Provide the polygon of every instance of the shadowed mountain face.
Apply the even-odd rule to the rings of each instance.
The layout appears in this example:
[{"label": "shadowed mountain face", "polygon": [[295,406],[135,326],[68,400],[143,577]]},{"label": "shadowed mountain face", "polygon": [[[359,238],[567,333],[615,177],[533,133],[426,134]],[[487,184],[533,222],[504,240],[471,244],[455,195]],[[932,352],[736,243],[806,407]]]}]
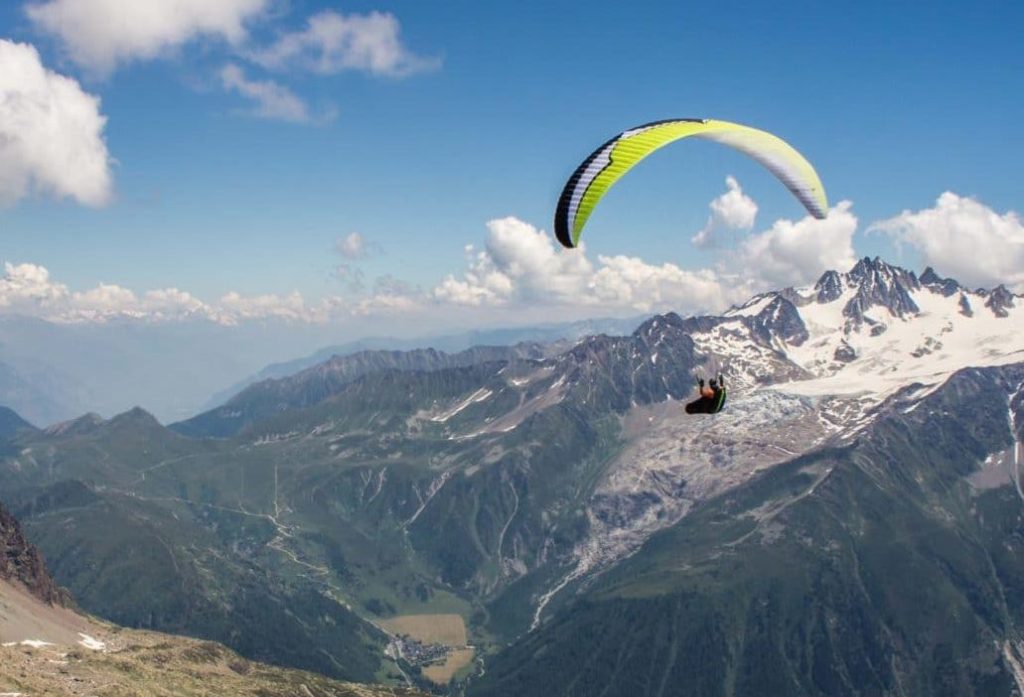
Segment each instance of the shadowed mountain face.
[{"label": "shadowed mountain face", "polygon": [[34,426],[22,418],[14,411],[6,407],[0,406],[0,439],[6,439],[16,435],[21,432],[32,431],[37,430]]},{"label": "shadowed mountain face", "polygon": [[[653,333],[587,339],[556,358],[507,360],[427,371],[385,369],[354,379],[306,409],[290,409],[255,423],[235,440],[195,440],[171,431],[138,408],[107,421],[92,414],[16,439],[17,452],[0,467],[4,496],[26,520],[51,559],[58,577],[68,581],[83,607],[126,625],[186,633],[224,641],[245,655],[362,680],[372,679],[381,660],[381,632],[353,616],[348,605],[364,613],[453,608],[471,618],[479,607],[574,539],[581,483],[595,478],[615,445],[616,411],[688,394],[695,356],[675,317]],[[530,604],[528,595],[513,602]]]},{"label": "shadowed mountain face", "polygon": [[[490,349],[471,354],[369,352],[253,386],[228,405],[175,428],[222,437],[197,439],[163,427],[140,409],[106,420],[93,416],[14,437],[0,468],[0,492],[40,543],[61,582],[71,587],[84,607],[129,625],[185,632],[226,642],[242,654],[358,679],[401,668],[380,655],[385,636],[366,620],[407,614],[458,613],[467,620],[473,642],[487,652],[485,675],[469,686],[486,694],[672,694],[678,683],[709,694],[747,693],[774,668],[786,670],[780,693],[838,694],[863,680],[884,692],[930,693],[1005,684],[1018,653],[1008,620],[980,602],[952,602],[995,589],[1008,598],[1019,590],[1009,575],[997,586],[960,566],[995,558],[1000,536],[1017,525],[1016,509],[987,507],[1018,502],[1010,450],[1019,434],[1020,364],[1024,359],[1024,316],[1019,297],[1002,298],[865,258],[850,273],[827,272],[815,287],[767,293],[716,317],[654,316],[629,336],[592,336],[568,346]],[[730,391],[726,411],[714,417],[686,417],[682,405],[695,391],[695,374],[723,371]],[[938,583],[931,598],[958,612],[916,623],[900,614],[904,596],[923,582]],[[978,653],[935,633],[948,624],[999,650]],[[917,560],[890,589],[883,577],[891,556]],[[946,656],[958,666],[946,684],[920,678]],[[706,683],[682,681],[699,664]],[[859,641],[863,656],[847,655]]]},{"label": "shadowed mountain face", "polygon": [[1019,488],[1024,407],[1024,365],[963,371],[919,403],[897,397],[879,408],[876,421],[846,446],[820,448],[699,506],[677,524],[652,538],[633,556],[605,574],[535,631],[495,657],[472,694],[626,695],[645,694],[907,694],[922,695],[1015,694],[1020,687],[1024,610],[1024,497]]},{"label": "shadowed mountain face", "polygon": [[21,527],[11,514],[0,504],[0,581],[17,582],[25,586],[29,592],[43,602],[50,605],[65,606],[70,604],[70,596],[66,591],[58,586],[48,572],[39,550],[27,542]]},{"label": "shadowed mountain face", "polygon": [[0,506],[0,694],[108,694],[112,689],[135,695],[278,695],[285,697],[302,694],[341,697],[372,697],[376,695],[420,695],[409,689],[339,683],[320,676],[248,662],[220,645],[161,634],[129,631],[74,612],[69,592],[57,586],[50,576],[37,549],[27,542],[18,522]]}]

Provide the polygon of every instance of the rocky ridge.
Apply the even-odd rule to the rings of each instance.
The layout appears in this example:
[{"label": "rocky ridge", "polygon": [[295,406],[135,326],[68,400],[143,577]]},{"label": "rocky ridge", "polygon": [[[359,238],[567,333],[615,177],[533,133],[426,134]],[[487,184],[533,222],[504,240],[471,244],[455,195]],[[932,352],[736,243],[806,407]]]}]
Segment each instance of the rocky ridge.
[{"label": "rocky ridge", "polygon": [[66,590],[57,585],[49,573],[39,550],[28,542],[19,522],[0,504],[0,580],[21,583],[36,597],[45,603],[62,607],[71,606],[71,596]]}]

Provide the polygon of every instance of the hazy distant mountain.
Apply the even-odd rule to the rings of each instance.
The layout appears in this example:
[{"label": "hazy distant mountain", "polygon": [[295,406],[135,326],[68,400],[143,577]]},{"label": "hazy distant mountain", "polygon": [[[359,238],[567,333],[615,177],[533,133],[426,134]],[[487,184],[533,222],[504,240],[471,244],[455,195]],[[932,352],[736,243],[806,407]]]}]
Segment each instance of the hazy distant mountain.
[{"label": "hazy distant mountain", "polygon": [[17,434],[23,431],[36,431],[34,426],[19,416],[16,412],[9,408],[4,406],[0,406],[0,439],[8,438]]},{"label": "hazy distant mountain", "polygon": [[458,352],[477,346],[512,346],[517,344],[552,343],[600,334],[619,335],[631,333],[644,319],[638,317],[622,319],[603,318],[545,325],[470,331],[458,334],[412,339],[382,338],[368,338],[340,345],[326,347],[302,358],[268,365],[257,373],[214,395],[208,400],[205,410],[209,411],[226,403],[248,386],[265,380],[287,377],[331,359],[369,351],[411,351],[426,349],[449,353]]},{"label": "hazy distant mountain", "polygon": [[79,400],[74,381],[56,371],[51,372],[34,364],[30,361],[25,361],[19,370],[0,361],[0,404],[4,404],[40,423],[49,423],[81,412],[84,407]]},{"label": "hazy distant mountain", "polygon": [[[1024,405],[1024,300],[1002,289],[970,290],[933,272],[917,275],[875,259],[863,259],[850,271],[825,273],[815,286],[765,293],[717,317],[653,316],[627,336],[587,336],[554,355],[481,354],[460,362],[436,352],[370,353],[339,359],[253,389],[246,427],[228,439],[193,439],[164,428],[139,410],[105,421],[94,416],[16,437],[14,453],[0,461],[0,495],[12,503],[53,563],[56,576],[93,611],[130,623],[222,639],[243,654],[348,676],[389,670],[380,633],[356,619],[441,612],[461,614],[484,656],[484,673],[469,682],[470,694],[738,694],[853,694],[860,689],[879,694],[1008,694],[1020,674],[1024,578],[1019,481]],[[682,403],[694,395],[696,375],[723,371],[730,393],[725,412],[713,417],[685,416]]]},{"label": "hazy distant mountain", "polygon": [[[607,320],[521,329],[490,330],[426,339],[369,339],[347,345],[333,344],[338,330],[328,325],[298,324],[281,321],[249,322],[230,327],[203,320],[161,323],[121,320],[102,323],[61,324],[28,317],[0,315],[0,401],[34,423],[44,426],[91,410],[108,417],[140,403],[164,422],[175,422],[220,405],[247,385],[266,378],[284,376],[321,362],[336,353],[343,355],[367,348],[405,349],[430,348],[452,352],[482,344],[503,345],[525,341],[547,341],[589,333],[588,326],[604,332],[619,327],[628,332],[640,321]],[[331,343],[334,347],[290,364],[274,364],[257,375],[257,371],[283,356],[303,355],[313,347]]]},{"label": "hazy distant mountain", "polygon": [[247,387],[223,405],[185,421],[170,425],[176,432],[195,437],[229,437],[254,424],[271,418],[285,411],[309,407],[338,393],[346,384],[371,373],[385,371],[433,371],[448,368],[464,367],[487,362],[539,359],[565,348],[561,341],[550,344],[526,343],[508,347],[478,346],[453,354],[431,349],[416,349],[408,351],[365,351],[344,355],[335,355],[322,363],[281,379],[266,379]]}]

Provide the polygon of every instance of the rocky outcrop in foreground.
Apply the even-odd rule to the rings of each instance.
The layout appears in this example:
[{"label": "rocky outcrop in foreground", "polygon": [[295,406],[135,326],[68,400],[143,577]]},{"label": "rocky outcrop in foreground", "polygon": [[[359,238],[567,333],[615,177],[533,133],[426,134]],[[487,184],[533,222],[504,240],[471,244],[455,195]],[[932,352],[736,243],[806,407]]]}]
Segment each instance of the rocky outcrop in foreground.
[{"label": "rocky outcrop in foreground", "polygon": [[69,592],[57,585],[48,572],[41,555],[35,547],[28,543],[19,524],[10,513],[0,506],[0,580],[18,581],[25,585],[33,595],[49,605],[66,606],[72,604]]}]

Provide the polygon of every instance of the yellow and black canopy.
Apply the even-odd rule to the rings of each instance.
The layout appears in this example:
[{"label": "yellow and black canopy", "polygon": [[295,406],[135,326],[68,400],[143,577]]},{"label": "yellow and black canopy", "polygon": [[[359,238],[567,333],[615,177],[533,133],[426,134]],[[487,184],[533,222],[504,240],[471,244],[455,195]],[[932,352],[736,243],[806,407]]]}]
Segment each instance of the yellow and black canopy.
[{"label": "yellow and black canopy", "polygon": [[555,235],[567,249],[577,246],[583,229],[594,208],[615,182],[644,158],[665,145],[691,136],[719,142],[745,153],[763,165],[784,183],[814,217],[821,219],[827,215],[828,205],[824,189],[814,168],[801,154],[783,140],[767,132],[730,122],[704,119],[675,119],[655,122],[622,132],[601,146],[577,168],[565,186],[558,203],[555,219]]}]

